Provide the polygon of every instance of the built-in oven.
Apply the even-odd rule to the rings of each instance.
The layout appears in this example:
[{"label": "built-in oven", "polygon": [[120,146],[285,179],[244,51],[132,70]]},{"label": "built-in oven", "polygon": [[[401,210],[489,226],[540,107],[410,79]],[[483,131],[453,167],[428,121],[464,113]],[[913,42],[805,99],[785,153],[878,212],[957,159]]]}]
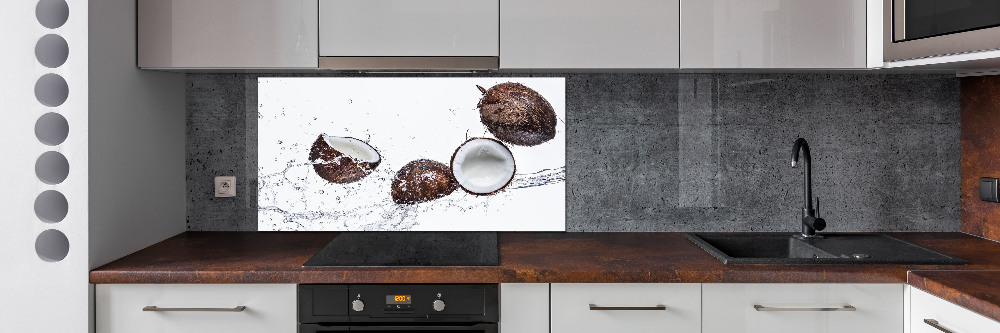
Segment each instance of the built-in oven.
[{"label": "built-in oven", "polygon": [[415,332],[494,333],[498,333],[499,307],[498,288],[496,284],[442,284],[436,285],[422,284],[361,285],[304,284],[298,286],[299,333],[339,332],[353,331],[374,333]]},{"label": "built-in oven", "polygon": [[1000,49],[1000,1],[994,0],[884,0],[884,61],[897,61],[971,52]]}]

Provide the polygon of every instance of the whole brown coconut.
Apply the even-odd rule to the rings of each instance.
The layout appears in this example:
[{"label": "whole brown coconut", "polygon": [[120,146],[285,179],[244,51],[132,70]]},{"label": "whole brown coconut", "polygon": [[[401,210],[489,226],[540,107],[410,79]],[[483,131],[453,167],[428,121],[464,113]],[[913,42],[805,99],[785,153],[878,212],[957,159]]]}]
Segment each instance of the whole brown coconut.
[{"label": "whole brown coconut", "polygon": [[477,86],[484,95],[478,104],[482,123],[500,140],[511,144],[525,146],[534,146],[545,142],[555,137],[556,116],[551,104],[536,91],[519,83],[508,82],[493,86],[489,90]]},{"label": "whole brown coconut", "polygon": [[381,158],[377,150],[361,140],[348,137],[337,137],[321,134],[314,142],[310,150],[309,159],[313,164],[315,172],[321,177],[329,182],[345,184],[357,181],[365,177],[380,164]]},{"label": "whole brown coconut", "polygon": [[449,195],[458,187],[458,183],[453,178],[450,168],[442,163],[425,159],[408,162],[397,172],[391,183],[391,194],[394,202],[398,204],[412,204],[430,201]]}]

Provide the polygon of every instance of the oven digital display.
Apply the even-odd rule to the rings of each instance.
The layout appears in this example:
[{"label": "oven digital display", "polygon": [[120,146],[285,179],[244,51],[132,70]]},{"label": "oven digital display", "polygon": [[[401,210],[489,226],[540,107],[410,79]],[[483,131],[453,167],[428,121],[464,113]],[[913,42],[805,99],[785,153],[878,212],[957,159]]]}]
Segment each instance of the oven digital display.
[{"label": "oven digital display", "polygon": [[411,295],[386,295],[386,304],[411,304]]}]

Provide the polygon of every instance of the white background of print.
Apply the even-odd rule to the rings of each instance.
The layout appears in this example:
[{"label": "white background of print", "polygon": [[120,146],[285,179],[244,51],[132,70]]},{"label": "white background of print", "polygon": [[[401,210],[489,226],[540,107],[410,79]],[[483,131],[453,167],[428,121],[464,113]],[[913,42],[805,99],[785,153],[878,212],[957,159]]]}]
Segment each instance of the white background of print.
[{"label": "white background of print", "polygon": [[[258,230],[385,231],[565,231],[565,82],[564,78],[260,78],[258,85]],[[469,137],[493,137],[482,123],[476,106],[482,95],[475,85],[487,88],[503,82],[519,82],[537,91],[551,103],[558,118],[555,138],[538,146],[528,147],[508,145],[515,157],[517,172],[514,183],[505,191],[492,196],[473,196],[459,189],[444,198],[414,205],[397,205],[390,199],[390,180],[402,166],[411,161],[424,158],[448,164],[456,148]],[[352,184],[333,184],[320,178],[308,162],[309,148],[320,133],[358,138],[375,147],[382,156],[382,162],[370,175]],[[542,186],[526,185],[534,174],[548,175]]]}]

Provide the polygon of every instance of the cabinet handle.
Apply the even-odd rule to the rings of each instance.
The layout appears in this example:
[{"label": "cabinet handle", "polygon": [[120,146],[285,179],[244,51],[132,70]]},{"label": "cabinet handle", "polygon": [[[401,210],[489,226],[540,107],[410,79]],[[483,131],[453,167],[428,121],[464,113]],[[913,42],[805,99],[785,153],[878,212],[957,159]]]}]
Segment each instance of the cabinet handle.
[{"label": "cabinet handle", "polygon": [[840,307],[769,307],[757,304],[753,306],[756,311],[783,311],[787,312],[792,311],[854,311],[858,310],[853,306],[851,305],[847,305]]},{"label": "cabinet handle", "polygon": [[593,304],[589,304],[590,310],[666,310],[666,305],[658,305],[646,307],[614,307],[600,306]]},{"label": "cabinet handle", "polygon": [[190,312],[241,312],[245,310],[247,306],[238,306],[231,308],[162,308],[155,306],[144,306],[142,311],[171,312],[187,311]]},{"label": "cabinet handle", "polygon": [[937,320],[931,319],[924,319],[923,321],[930,326],[939,330],[946,333],[954,333],[954,332],[941,326]]}]

